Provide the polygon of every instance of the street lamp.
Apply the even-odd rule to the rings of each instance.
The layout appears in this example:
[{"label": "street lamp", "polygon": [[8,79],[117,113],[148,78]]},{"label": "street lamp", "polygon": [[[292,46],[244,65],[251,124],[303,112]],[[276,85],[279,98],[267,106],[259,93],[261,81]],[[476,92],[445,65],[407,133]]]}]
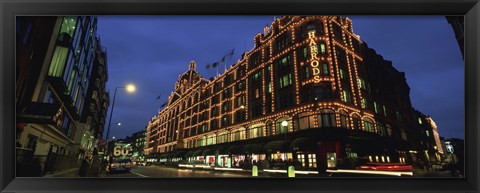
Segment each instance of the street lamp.
[{"label": "street lamp", "polygon": [[[114,108],[116,96],[118,88],[125,88],[127,92],[131,93],[135,91],[136,89],[134,85],[133,84],[129,84],[124,87],[116,87],[115,90],[113,99],[112,106],[109,119],[109,123],[107,129],[106,140],[108,145],[109,137],[110,128],[111,126],[112,116]],[[106,151],[108,152],[108,147]],[[121,125],[121,123],[117,124],[120,125]]]}]

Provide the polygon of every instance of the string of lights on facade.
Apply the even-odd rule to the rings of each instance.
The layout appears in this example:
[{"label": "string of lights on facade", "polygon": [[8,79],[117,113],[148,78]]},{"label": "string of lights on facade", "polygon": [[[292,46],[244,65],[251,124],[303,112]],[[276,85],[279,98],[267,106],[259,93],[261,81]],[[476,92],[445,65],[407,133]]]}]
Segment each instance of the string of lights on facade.
[{"label": "string of lights on facade", "polygon": [[359,161],[386,163],[399,162],[419,165],[440,160],[443,153],[437,129],[433,119],[414,109],[410,100],[410,89],[403,73],[394,68],[391,61],[385,59],[354,34],[351,19],[338,16],[284,16],[275,20],[254,38],[254,47],[243,54],[241,59],[231,66],[222,74],[208,81],[198,73],[195,61],[190,62],[188,71],[180,75],[168,100],[168,105],[150,120],[146,129],[146,143],[144,151],[147,159],[162,163],[176,162],[191,163],[201,163],[222,168],[234,168],[261,163],[275,163],[262,168],[275,168],[275,164],[290,162],[298,163],[303,169],[323,171],[330,168],[351,168]]}]

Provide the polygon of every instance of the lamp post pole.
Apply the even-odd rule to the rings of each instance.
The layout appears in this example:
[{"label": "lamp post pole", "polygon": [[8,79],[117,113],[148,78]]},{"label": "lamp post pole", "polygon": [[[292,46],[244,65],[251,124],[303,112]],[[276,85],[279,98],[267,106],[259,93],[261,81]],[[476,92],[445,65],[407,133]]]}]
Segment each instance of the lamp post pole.
[{"label": "lamp post pole", "polygon": [[[110,114],[109,121],[107,129],[106,139],[107,143],[107,146],[108,147],[109,136],[110,129],[111,125],[112,116],[115,103],[116,96],[117,90],[119,88],[123,88],[125,87],[116,87],[114,93],[113,101],[112,102],[112,106]],[[108,152],[108,148],[107,149]]]},{"label": "lamp post pole", "polygon": [[130,84],[125,87],[116,87],[114,93],[113,101],[112,102],[112,106],[110,114],[109,121],[107,129],[106,139],[107,147],[105,151],[105,155],[109,156],[108,155],[109,151],[108,147],[109,139],[109,135],[111,124],[113,112],[116,98],[116,96],[118,88],[126,88],[127,90],[127,92],[134,92],[135,88],[135,86],[131,84]]}]

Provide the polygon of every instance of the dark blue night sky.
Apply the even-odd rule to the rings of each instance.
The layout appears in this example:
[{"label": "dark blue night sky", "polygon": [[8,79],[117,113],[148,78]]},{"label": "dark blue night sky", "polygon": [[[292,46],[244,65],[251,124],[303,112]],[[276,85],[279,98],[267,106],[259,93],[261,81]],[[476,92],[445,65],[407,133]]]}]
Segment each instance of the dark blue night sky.
[{"label": "dark blue night sky", "polygon": [[[262,33],[265,26],[273,21],[274,16],[132,16],[103,16],[98,19],[98,32],[103,46],[107,49],[109,78],[107,86],[112,98],[115,87],[133,83],[137,88],[136,93],[128,93],[124,90],[118,91],[113,114],[110,137],[122,138],[145,128],[149,120],[154,116],[173,90],[179,75],[188,69],[188,63],[192,60],[197,61],[197,71],[207,79],[216,75],[216,69],[206,69],[205,65],[218,61],[232,49],[235,49],[234,58],[227,60],[228,64],[234,64],[245,50],[250,50],[253,46],[253,38],[255,34]],[[385,58],[392,61],[395,68],[406,73],[407,81],[411,89],[410,97],[414,108],[432,117],[438,127],[440,136],[464,138],[464,108],[464,62],[452,28],[443,16],[349,16],[353,23],[353,30],[361,39]],[[224,65],[218,67],[220,73],[224,73]],[[121,121],[121,126],[114,124]]]}]

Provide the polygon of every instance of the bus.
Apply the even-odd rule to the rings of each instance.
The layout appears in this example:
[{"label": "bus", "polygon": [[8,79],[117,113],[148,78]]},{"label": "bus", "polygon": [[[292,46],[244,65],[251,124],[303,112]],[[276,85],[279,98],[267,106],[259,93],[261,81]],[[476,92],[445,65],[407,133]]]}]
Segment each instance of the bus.
[{"label": "bus", "polygon": [[111,155],[113,155],[109,157],[108,167],[107,165],[107,170],[109,173],[118,172],[130,172],[132,165],[132,159],[131,161],[132,153],[132,149],[131,144],[124,143],[120,142],[115,142],[115,144]]}]

